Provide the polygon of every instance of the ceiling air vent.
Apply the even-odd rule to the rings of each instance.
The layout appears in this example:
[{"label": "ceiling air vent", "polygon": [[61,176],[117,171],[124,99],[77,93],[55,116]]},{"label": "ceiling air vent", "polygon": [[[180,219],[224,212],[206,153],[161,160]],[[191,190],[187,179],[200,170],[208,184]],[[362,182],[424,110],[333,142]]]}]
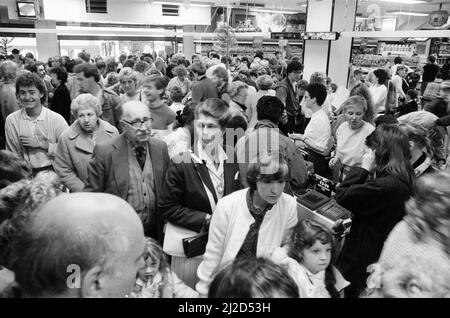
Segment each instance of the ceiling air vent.
[{"label": "ceiling air vent", "polygon": [[163,4],[162,5],[162,15],[165,16],[179,16],[179,5]]},{"label": "ceiling air vent", "polygon": [[107,12],[107,0],[85,0],[86,8],[86,12],[89,13],[102,13],[106,14]]}]

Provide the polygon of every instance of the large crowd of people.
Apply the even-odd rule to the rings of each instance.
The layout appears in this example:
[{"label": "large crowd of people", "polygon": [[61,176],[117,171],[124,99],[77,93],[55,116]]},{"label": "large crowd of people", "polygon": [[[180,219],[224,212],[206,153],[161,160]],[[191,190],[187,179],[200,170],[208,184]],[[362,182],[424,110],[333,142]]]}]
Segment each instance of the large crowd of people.
[{"label": "large crowd of people", "polygon": [[[119,297],[150,298],[246,297],[330,298],[378,297],[449,297],[450,293],[450,162],[449,150],[450,102],[449,59],[441,69],[431,55],[423,69],[412,70],[401,59],[367,74],[351,67],[348,85],[339,88],[327,74],[315,71],[309,79],[302,79],[303,66],[298,58],[267,58],[259,51],[253,56],[223,57],[213,50],[206,56],[195,55],[189,60],[180,52],[167,57],[164,51],[117,57],[92,57],[85,49],[75,58],[55,56],[43,62],[15,50],[12,56],[2,57],[0,67],[0,297]],[[312,219],[301,219],[296,198],[311,188],[311,172],[336,184],[334,200],[353,214],[349,230],[339,220],[331,227]]]}]

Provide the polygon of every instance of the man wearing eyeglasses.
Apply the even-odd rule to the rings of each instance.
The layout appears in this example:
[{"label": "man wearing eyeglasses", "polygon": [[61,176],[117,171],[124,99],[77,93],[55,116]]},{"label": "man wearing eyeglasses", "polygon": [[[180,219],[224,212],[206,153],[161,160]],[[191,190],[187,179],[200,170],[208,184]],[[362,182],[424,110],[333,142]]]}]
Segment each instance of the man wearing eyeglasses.
[{"label": "man wearing eyeglasses", "polygon": [[303,66],[299,61],[293,60],[287,66],[286,72],[287,74],[286,78],[279,83],[276,89],[276,96],[284,103],[287,118],[282,118],[279,127],[281,131],[287,135],[289,133],[303,133],[303,123],[304,117],[300,105],[297,84],[300,80],[303,72]]},{"label": "man wearing eyeglasses", "polygon": [[145,235],[156,239],[162,243],[163,218],[159,218],[156,207],[163,179],[170,160],[166,144],[159,140],[151,137],[151,129],[152,119],[149,109],[144,103],[137,101],[131,101],[122,105],[122,113],[120,117],[120,123],[123,133],[107,142],[97,145],[94,149],[92,159],[88,168],[88,180],[84,191],[95,192],[104,192],[116,195],[127,201],[136,211],[143,222]]}]

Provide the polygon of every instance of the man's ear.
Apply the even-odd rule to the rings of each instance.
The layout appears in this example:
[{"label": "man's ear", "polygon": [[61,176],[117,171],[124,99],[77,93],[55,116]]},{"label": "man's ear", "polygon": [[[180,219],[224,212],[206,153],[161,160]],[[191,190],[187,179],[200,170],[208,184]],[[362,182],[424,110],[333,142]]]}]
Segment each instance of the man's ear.
[{"label": "man's ear", "polygon": [[98,266],[94,266],[94,267],[90,269],[82,276],[81,281],[81,294],[83,298],[101,298],[103,294],[102,277],[104,275],[102,267]]}]

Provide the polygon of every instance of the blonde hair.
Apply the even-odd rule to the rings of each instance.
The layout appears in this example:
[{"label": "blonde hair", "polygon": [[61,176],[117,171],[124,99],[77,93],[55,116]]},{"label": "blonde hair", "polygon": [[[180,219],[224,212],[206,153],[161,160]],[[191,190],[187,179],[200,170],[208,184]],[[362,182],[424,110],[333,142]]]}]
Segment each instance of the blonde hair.
[{"label": "blonde hair", "polygon": [[71,108],[71,112],[73,116],[77,117],[79,111],[82,110],[90,108],[94,109],[95,112],[98,117],[102,114],[102,109],[100,103],[100,101],[94,96],[90,94],[86,93],[85,94],[81,94],[77,96],[73,101],[72,99]]}]

